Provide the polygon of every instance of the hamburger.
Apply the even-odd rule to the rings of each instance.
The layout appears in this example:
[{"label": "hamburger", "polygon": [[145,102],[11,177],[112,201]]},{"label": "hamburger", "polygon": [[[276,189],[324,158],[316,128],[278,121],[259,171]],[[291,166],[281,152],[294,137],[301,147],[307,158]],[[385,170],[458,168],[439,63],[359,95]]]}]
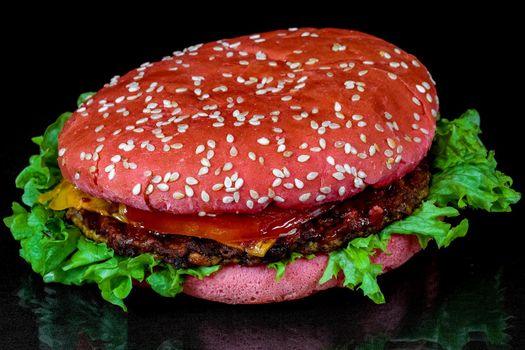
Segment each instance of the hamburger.
[{"label": "hamburger", "polygon": [[398,267],[433,240],[441,248],[467,232],[468,220],[454,220],[465,207],[490,211],[507,211],[521,196],[511,188],[512,179],[497,170],[493,152],[488,152],[479,138],[479,116],[472,109],[456,120],[439,119],[439,104],[433,79],[420,61],[395,46],[370,35],[343,29],[294,28],[192,46],[154,63],[146,63],[122,76],[116,76],[97,93],[81,95],[77,111],[63,115],[35,141],[41,148],[17,179],[17,186],[24,189],[23,201],[32,211],[15,202],[12,216],[4,220],[21,244],[21,254],[46,281],[73,284],[97,283],[105,299],[121,306],[134,285],[147,285],[163,296],[174,296],[181,292],[200,298],[234,304],[267,303],[302,298],[323,289],[339,286],[360,290],[378,304],[385,301],[376,279],[382,273]]}]

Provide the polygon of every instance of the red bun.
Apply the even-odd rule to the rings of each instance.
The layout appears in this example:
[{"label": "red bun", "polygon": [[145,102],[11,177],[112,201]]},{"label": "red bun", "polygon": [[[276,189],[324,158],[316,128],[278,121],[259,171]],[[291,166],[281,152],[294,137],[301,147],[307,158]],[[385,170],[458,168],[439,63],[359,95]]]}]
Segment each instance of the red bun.
[{"label": "red bun", "polygon": [[438,104],[435,88],[429,73],[415,57],[376,37],[349,30],[305,28],[307,29],[277,31],[193,46],[155,63],[147,63],[121,77],[116,77],[75,112],[59,137],[59,163],[64,177],[92,195],[146,210],[160,210],[175,213],[222,212],[259,212],[272,201],[284,208],[311,206],[352,196],[368,185],[383,186],[412,170],[426,154],[433,138]]},{"label": "red bun", "polygon": [[[322,290],[338,286],[341,283],[334,278],[323,285],[318,283],[326,267],[328,257],[323,254],[311,260],[300,259],[288,265],[284,276],[279,282],[275,282],[275,270],[262,266],[250,267],[235,265],[223,267],[215,274],[202,280],[190,276],[184,283],[184,293],[199,298],[231,304],[258,304],[278,302],[303,298]],[[373,257],[372,262],[383,265],[383,271],[386,272],[398,267],[408,260],[421,249],[416,236],[412,235],[393,235],[388,245],[387,252],[380,253]]]}]

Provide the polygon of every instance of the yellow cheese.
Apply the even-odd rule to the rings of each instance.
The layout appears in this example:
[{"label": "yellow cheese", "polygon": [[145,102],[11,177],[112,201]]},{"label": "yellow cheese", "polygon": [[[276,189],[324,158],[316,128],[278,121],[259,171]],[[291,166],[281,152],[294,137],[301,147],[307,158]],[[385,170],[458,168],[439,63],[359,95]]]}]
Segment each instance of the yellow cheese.
[{"label": "yellow cheese", "polygon": [[49,208],[57,211],[72,208],[79,210],[83,209],[89,211],[98,213],[105,216],[111,216],[121,221],[126,222],[125,215],[125,206],[111,203],[103,199],[97,198],[82,191],[69,182],[64,180],[52,190],[41,195],[37,200],[42,204],[46,203]]}]

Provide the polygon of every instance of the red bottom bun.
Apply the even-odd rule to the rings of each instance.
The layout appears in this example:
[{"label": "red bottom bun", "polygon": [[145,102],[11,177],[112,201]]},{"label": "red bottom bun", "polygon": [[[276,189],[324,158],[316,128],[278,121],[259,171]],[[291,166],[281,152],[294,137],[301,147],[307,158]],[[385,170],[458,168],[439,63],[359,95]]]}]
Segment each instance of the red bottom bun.
[{"label": "red bottom bun", "polygon": [[[202,280],[189,276],[184,285],[184,293],[195,297],[213,301],[231,304],[261,304],[278,302],[303,298],[322,290],[334,287],[340,286],[340,282],[335,278],[323,284],[318,283],[326,267],[328,255],[320,255],[311,260],[299,259],[287,266],[285,274],[279,282],[275,282],[275,270],[262,266],[250,267],[234,265],[224,267],[213,275]],[[383,273],[396,268],[408,260],[421,249],[417,238],[413,235],[392,235],[388,245],[388,252],[381,252],[372,257],[372,262],[383,265]]]}]

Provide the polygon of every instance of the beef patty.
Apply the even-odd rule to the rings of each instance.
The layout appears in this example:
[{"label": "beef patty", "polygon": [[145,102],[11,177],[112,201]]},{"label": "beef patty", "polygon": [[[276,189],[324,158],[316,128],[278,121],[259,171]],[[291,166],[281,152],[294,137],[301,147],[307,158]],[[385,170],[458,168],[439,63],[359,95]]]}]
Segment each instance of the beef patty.
[{"label": "beef patty", "polygon": [[208,239],[171,234],[163,234],[121,222],[113,218],[82,210],[69,209],[65,216],[72,222],[88,237],[97,241],[104,241],[120,255],[133,256],[143,253],[150,253],[178,268],[234,263],[244,265],[252,265],[282,260],[294,252],[305,254],[326,253],[337,249],[356,237],[364,237],[378,232],[387,225],[412,213],[417,208],[428,193],[430,174],[427,163],[423,162],[415,170],[389,185],[381,188],[369,187],[359,194],[344,201],[334,204],[333,208],[315,218],[298,226],[295,234],[277,239],[263,257],[250,255],[245,250],[227,245]]}]

